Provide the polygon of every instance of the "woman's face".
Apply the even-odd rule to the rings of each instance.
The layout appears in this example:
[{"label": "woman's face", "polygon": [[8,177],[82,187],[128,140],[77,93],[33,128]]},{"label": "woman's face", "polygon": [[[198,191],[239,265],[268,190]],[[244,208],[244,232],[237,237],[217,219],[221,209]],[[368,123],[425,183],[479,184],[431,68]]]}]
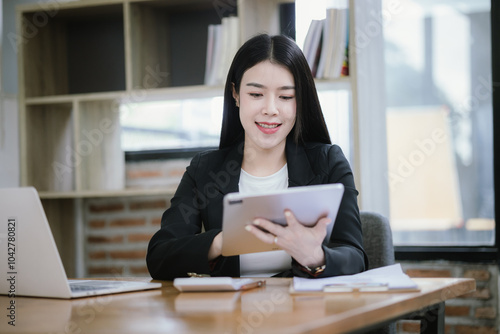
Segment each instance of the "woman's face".
[{"label": "woman's face", "polygon": [[293,75],[286,67],[272,63],[268,61],[264,61],[248,69],[242,77],[239,94],[233,89],[233,96],[239,105],[241,122],[245,132],[245,148],[251,147],[257,150],[265,150],[284,149],[286,142],[286,138],[295,124],[296,116],[296,109],[295,86]]}]

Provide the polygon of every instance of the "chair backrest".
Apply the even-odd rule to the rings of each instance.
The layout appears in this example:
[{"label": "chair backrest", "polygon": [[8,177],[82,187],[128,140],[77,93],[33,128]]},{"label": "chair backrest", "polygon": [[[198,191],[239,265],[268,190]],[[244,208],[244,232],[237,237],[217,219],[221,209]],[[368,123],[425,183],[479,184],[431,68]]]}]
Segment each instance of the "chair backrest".
[{"label": "chair backrest", "polygon": [[369,261],[369,269],[372,269],[393,264],[395,263],[394,251],[391,228],[387,218],[379,214],[371,212],[360,212],[363,236],[363,245]]}]

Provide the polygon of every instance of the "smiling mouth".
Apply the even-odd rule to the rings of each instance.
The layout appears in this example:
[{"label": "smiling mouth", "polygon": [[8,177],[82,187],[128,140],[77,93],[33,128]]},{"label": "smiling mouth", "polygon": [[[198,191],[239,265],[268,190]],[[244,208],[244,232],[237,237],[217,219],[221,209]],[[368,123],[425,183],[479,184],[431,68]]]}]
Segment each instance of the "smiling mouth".
[{"label": "smiling mouth", "polygon": [[260,123],[256,123],[260,126],[267,129],[272,129],[277,127],[281,125],[279,124],[270,124]]}]

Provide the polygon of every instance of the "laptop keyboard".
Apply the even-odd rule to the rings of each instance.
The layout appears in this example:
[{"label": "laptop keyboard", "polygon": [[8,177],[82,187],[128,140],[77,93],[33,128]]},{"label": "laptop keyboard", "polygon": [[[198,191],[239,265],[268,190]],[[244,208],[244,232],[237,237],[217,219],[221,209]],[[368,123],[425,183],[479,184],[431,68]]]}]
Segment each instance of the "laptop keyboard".
[{"label": "laptop keyboard", "polygon": [[119,282],[115,282],[119,284],[110,284],[109,282],[91,281],[85,281],[83,282],[70,282],[70,288],[72,292],[93,291],[97,290],[110,289],[115,288],[120,285]]},{"label": "laptop keyboard", "polygon": [[105,289],[109,287],[110,286],[93,286],[78,284],[73,284],[69,286],[72,292],[75,292],[92,291]]}]

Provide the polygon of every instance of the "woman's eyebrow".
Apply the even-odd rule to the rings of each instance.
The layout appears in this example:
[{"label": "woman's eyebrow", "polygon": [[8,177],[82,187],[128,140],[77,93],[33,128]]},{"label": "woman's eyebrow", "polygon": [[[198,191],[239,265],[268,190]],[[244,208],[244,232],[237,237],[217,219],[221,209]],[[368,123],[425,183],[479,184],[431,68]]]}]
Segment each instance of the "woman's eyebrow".
[{"label": "woman's eyebrow", "polygon": [[258,88],[266,88],[266,86],[258,83],[252,82],[250,82],[246,84],[246,86],[250,86]]},{"label": "woman's eyebrow", "polygon": [[[266,86],[258,83],[252,82],[250,82],[246,84],[246,86],[250,86],[258,88],[262,88],[263,89],[267,88]],[[277,88],[280,90],[294,90],[295,88],[294,86],[290,86],[286,85],[281,87]]]}]

